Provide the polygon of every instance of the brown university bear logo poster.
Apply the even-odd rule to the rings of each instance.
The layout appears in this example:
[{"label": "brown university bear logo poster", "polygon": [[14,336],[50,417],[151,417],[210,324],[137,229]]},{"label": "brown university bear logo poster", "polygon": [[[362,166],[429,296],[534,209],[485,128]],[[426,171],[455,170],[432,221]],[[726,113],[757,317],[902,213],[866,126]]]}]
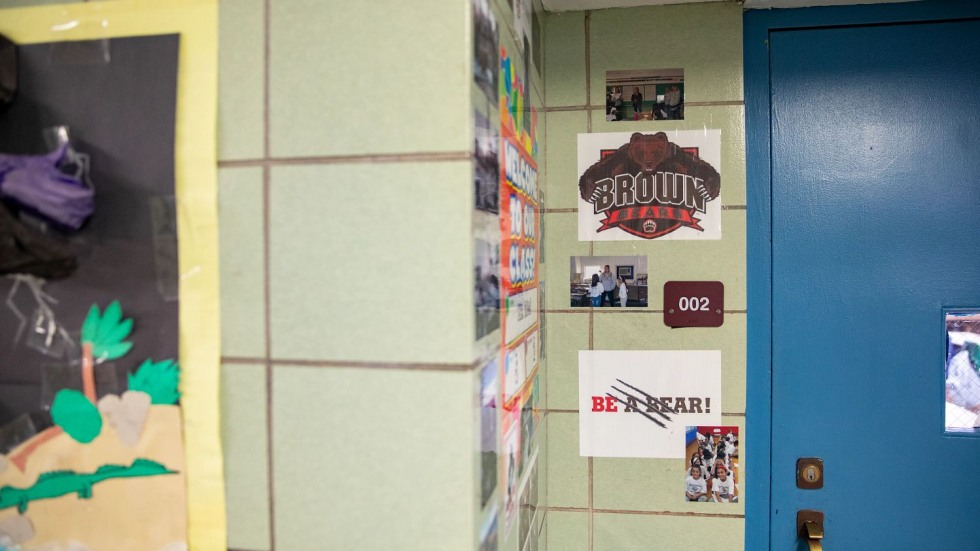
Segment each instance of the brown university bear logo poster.
[{"label": "brown university bear logo poster", "polygon": [[579,241],[600,241],[654,239],[673,240],[721,239],[721,219],[720,130],[707,129],[648,133],[606,133],[578,135],[578,199]]}]

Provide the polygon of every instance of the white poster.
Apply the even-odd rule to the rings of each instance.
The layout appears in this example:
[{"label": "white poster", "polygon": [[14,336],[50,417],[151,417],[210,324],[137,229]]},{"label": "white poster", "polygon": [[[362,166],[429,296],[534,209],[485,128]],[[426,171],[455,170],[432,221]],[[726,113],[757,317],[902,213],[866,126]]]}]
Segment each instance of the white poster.
[{"label": "white poster", "polygon": [[508,405],[515,395],[523,388],[525,383],[538,364],[539,352],[539,339],[537,329],[527,334],[525,338],[514,344],[510,345],[505,354],[505,364],[503,402]]},{"label": "white poster", "polygon": [[580,456],[603,457],[684,458],[685,427],[697,425],[718,425],[721,421],[721,352],[710,351],[579,351],[579,382]]},{"label": "white poster", "polygon": [[505,412],[504,425],[509,428],[505,430],[503,447],[504,453],[504,491],[503,495],[504,507],[504,533],[509,533],[516,517],[518,502],[519,479],[522,467],[521,463],[520,438],[520,409],[516,408],[513,412]]},{"label": "white poster", "polygon": [[505,298],[506,324],[506,342],[509,344],[526,332],[539,321],[538,294],[536,288],[531,288]]},{"label": "white poster", "polygon": [[720,129],[705,129],[662,132],[591,133],[578,135],[578,234],[581,241],[650,240],[701,240],[721,238],[721,164]]}]

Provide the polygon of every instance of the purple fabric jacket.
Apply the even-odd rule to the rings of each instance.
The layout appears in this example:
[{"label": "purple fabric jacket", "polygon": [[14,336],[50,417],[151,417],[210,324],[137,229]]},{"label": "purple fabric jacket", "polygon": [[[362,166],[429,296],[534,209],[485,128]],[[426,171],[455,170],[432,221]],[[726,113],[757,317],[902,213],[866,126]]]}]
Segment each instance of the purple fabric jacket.
[{"label": "purple fabric jacket", "polygon": [[0,154],[0,198],[12,201],[61,226],[75,230],[79,229],[94,210],[94,190],[73,176],[60,171],[58,167],[67,154],[69,144],[65,143],[52,152],[42,155],[18,155]]}]

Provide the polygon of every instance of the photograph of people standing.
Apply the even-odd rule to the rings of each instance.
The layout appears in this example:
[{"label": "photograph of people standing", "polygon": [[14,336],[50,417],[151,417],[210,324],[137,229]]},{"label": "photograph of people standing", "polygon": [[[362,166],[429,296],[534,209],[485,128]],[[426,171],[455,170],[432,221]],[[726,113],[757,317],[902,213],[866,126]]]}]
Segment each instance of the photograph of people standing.
[{"label": "photograph of people standing", "polygon": [[640,91],[639,87],[635,87],[631,96],[631,104],[636,115],[642,112],[642,106],[643,96]]},{"label": "photograph of people standing", "polygon": [[606,264],[600,278],[603,289],[602,300],[599,306],[605,306],[608,300],[608,306],[614,306],[613,297],[616,286],[615,280],[610,270],[610,266]]},{"label": "photograph of people standing", "polygon": [[606,105],[607,120],[623,120],[623,99],[622,88],[618,86],[615,87],[607,88]]},{"label": "photograph of people standing", "polygon": [[667,119],[672,120],[678,120],[683,119],[683,96],[680,87],[676,84],[672,84],[667,90],[664,95],[664,102]]},{"label": "photograph of people standing", "polygon": [[[606,71],[606,121],[680,120],[684,119],[684,70],[680,68],[669,68],[665,69],[649,69],[615,70]],[[629,102],[625,96],[626,91],[630,91]]]},{"label": "photograph of people standing", "polygon": [[587,257],[569,257],[569,303],[571,307],[617,307],[644,308],[648,306],[648,264],[646,256],[624,257],[615,256]]},{"label": "photograph of people standing", "polygon": [[589,295],[591,299],[591,305],[594,307],[598,307],[602,305],[603,295],[603,287],[598,274],[593,274],[591,284],[589,291]]}]

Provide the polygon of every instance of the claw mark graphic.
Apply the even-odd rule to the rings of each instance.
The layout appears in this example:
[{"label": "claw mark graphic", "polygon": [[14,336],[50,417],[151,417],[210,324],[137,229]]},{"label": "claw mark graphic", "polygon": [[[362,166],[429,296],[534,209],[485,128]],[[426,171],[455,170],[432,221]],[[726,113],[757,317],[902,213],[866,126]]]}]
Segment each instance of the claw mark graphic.
[{"label": "claw mark graphic", "polygon": [[621,394],[627,398],[634,400],[634,404],[631,404],[618,396],[606,392],[606,396],[610,397],[623,404],[639,413],[662,428],[666,428],[666,426],[662,421],[647,413],[635,407],[635,403],[645,403],[649,405],[656,404],[659,408],[654,408],[654,412],[668,422],[673,421],[665,412],[675,413],[666,403],[638,388],[631,385],[620,379],[615,379],[620,383],[628,387],[634,391],[642,395],[645,399],[640,398],[613,385],[612,389]]}]

